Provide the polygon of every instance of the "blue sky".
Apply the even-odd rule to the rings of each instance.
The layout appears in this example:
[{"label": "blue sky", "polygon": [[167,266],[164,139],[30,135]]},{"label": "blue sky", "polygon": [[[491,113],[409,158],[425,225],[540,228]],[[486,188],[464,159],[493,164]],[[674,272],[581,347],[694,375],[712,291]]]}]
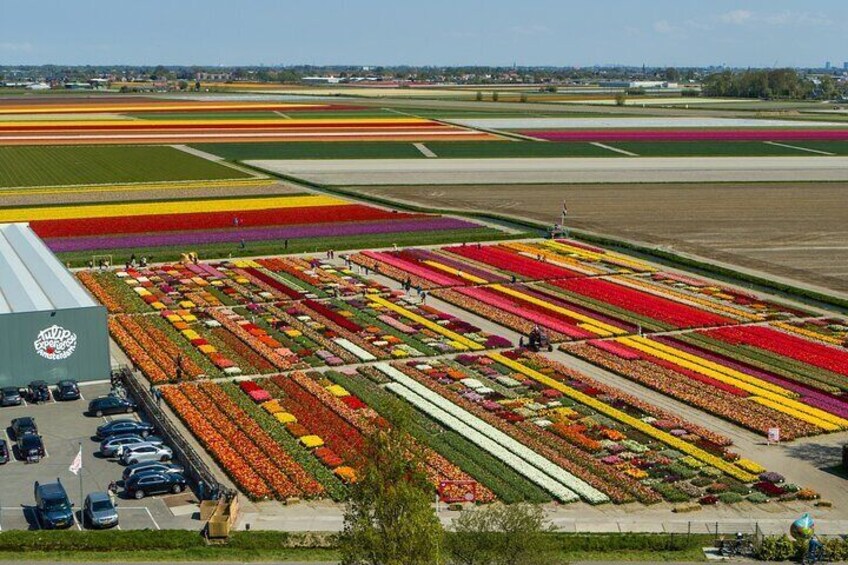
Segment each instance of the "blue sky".
[{"label": "blue sky", "polygon": [[618,63],[642,65],[818,66],[828,60],[839,65],[848,60],[848,0],[756,0],[743,3],[735,0],[485,0],[167,0],[0,0],[0,64],[197,64],[201,65],[354,64],[457,65],[461,64],[581,66]]}]

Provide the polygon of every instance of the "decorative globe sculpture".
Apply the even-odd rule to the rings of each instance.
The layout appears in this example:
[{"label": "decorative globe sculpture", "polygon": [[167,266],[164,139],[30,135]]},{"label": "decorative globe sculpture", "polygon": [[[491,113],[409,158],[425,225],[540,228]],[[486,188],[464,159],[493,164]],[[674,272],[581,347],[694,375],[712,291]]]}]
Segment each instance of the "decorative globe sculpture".
[{"label": "decorative globe sculpture", "polygon": [[793,538],[799,541],[809,540],[814,534],[814,522],[808,513],[804,513],[802,516],[793,522],[790,528],[790,533]]}]

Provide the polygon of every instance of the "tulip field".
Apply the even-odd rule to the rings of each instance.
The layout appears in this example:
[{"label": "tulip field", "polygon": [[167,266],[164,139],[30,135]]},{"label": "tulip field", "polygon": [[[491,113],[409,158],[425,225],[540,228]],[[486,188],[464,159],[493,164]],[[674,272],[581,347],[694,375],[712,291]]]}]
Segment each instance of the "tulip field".
[{"label": "tulip field", "polygon": [[[783,441],[848,429],[847,324],[796,307],[574,240],[533,240],[353,252],[345,260],[296,255],[80,271],[77,277],[108,309],[110,334],[146,378],[161,387],[166,402],[242,492],[254,499],[326,498],[341,501],[363,467],[365,438],[376,429],[392,425],[398,400],[412,407],[411,428],[432,483],[445,501],[519,501],[602,504],[733,504],[816,499],[819,493],[740,452],[731,436],[617,387],[614,381],[635,383],[761,436],[778,426]],[[534,325],[542,328],[561,351],[533,353],[491,327],[527,334]],[[612,377],[602,381],[568,365],[569,357],[584,360]],[[43,229],[59,229],[73,217],[41,223]],[[96,224],[70,224],[96,233]],[[159,219],[164,230],[172,220],[165,214]],[[422,292],[437,300],[422,301]]]},{"label": "tulip field", "polygon": [[28,221],[35,232],[44,239],[50,249],[66,260],[83,264],[95,254],[109,253],[128,258],[131,254],[179,257],[180,253],[193,250],[207,256],[231,254],[240,248],[277,248],[287,240],[300,249],[317,239],[342,248],[352,240],[376,241],[383,239],[389,243],[412,239],[417,241],[435,238],[444,241],[494,239],[506,236],[503,232],[462,219],[425,214],[404,213],[350,202],[329,196],[296,194],[295,195],[99,203],[0,209],[0,222]]}]

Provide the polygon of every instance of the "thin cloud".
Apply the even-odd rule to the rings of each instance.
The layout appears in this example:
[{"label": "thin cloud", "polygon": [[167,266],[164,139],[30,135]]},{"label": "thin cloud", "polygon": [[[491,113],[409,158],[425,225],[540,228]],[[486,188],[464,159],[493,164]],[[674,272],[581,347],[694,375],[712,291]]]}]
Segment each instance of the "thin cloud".
[{"label": "thin cloud", "polygon": [[739,9],[741,10],[735,10],[721,14],[717,17],[721,22],[734,25],[742,25],[752,20],[754,15],[751,11]]},{"label": "thin cloud", "polygon": [[33,48],[32,44],[28,42],[22,42],[18,43],[14,42],[0,42],[0,51],[9,52],[31,52]]}]

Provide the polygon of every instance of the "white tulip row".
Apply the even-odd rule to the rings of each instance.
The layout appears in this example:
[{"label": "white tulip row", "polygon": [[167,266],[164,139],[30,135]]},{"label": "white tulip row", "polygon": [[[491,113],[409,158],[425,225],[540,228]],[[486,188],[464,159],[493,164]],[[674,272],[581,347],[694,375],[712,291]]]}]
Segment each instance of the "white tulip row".
[{"label": "white tulip row", "polygon": [[338,345],[352,354],[362,361],[373,361],[377,358],[369,352],[348,340],[344,338],[337,338],[333,341]]},{"label": "white tulip row", "polygon": [[395,381],[387,387],[438,421],[461,434],[474,443],[511,467],[564,502],[576,501],[577,496],[591,503],[609,502],[608,496],[484,421],[420,384],[388,364],[380,363],[375,367]]}]

